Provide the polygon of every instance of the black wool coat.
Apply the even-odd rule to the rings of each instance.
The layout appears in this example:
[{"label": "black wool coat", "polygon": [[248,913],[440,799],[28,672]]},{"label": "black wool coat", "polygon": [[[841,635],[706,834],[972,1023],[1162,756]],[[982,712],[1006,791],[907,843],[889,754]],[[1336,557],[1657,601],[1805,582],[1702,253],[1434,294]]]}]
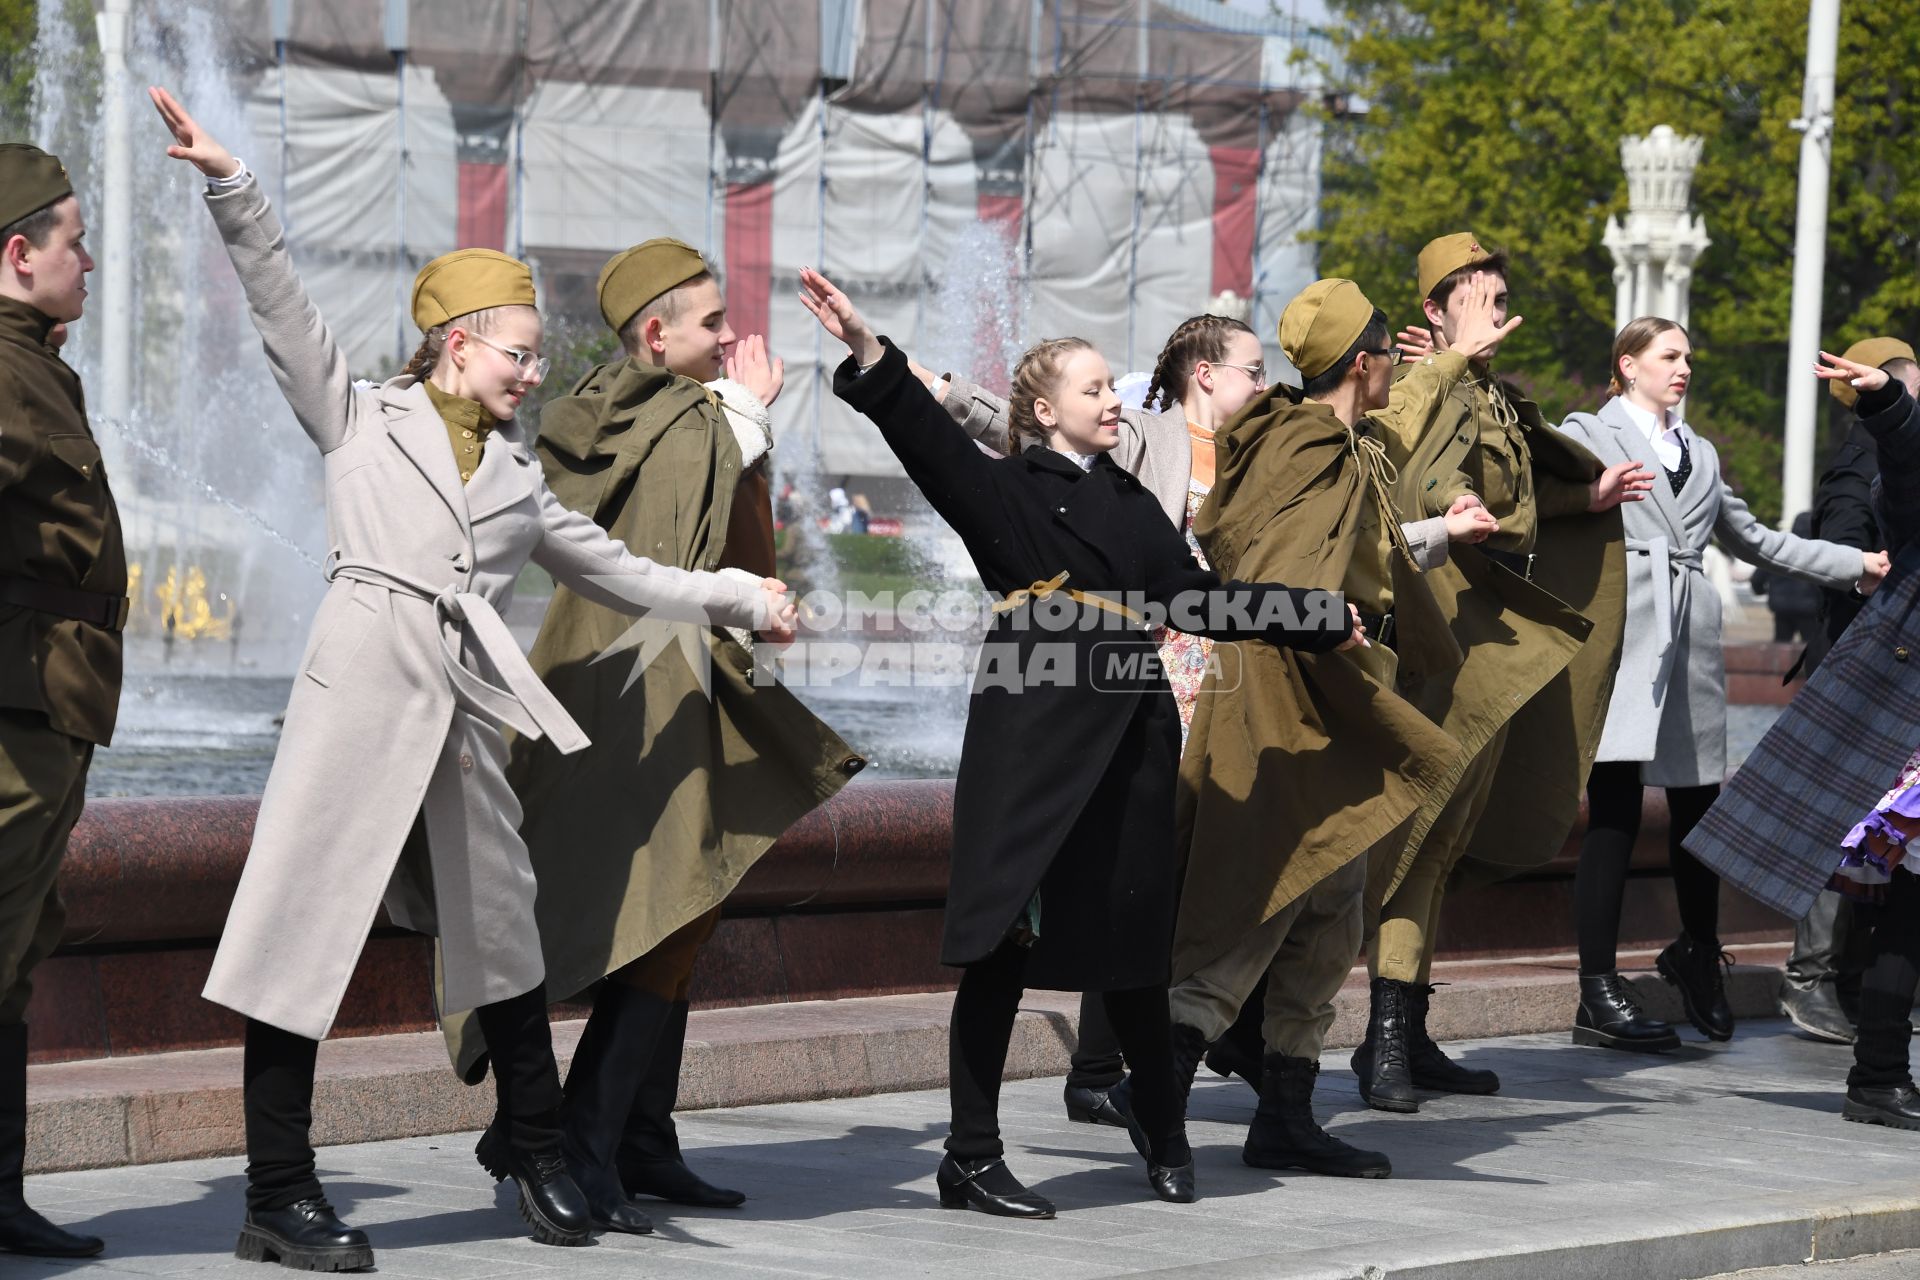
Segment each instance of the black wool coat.
[{"label": "black wool coat", "polygon": [[1206,603],[1174,624],[1223,640],[1258,639],[1315,652],[1336,648],[1350,634],[1346,608],[1336,597],[1280,586],[1226,582],[1199,566],[1148,490],[1104,455],[1088,470],[1040,446],[1004,460],[987,457],[909,371],[904,357],[889,344],[884,358],[863,375],[850,359],[835,372],[835,394],[873,420],[915,484],[964,541],[987,590],[1002,597],[1068,573],[1060,594],[995,615],[976,673],[956,786],[942,961],[960,967],[988,957],[1039,894],[1039,935],[1027,962],[1030,986],[1069,990],[1125,989],[1166,983],[1177,894],[1174,801],[1179,742],[1177,711],[1146,627],[1099,608],[1075,604],[1063,592],[1074,590],[1153,604]]}]

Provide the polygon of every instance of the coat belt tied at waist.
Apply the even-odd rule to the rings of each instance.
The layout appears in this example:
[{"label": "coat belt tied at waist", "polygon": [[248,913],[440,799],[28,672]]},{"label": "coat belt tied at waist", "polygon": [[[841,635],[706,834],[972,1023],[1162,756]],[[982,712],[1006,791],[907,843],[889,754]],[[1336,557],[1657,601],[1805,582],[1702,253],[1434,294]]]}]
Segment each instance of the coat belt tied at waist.
[{"label": "coat belt tied at waist", "polygon": [[[1688,608],[1692,587],[1692,575],[1705,573],[1702,551],[1691,548],[1675,548],[1668,537],[1658,536],[1650,539],[1626,538],[1625,545],[1629,554],[1637,553],[1649,557],[1651,581],[1655,595],[1655,616],[1658,653],[1653,679],[1656,696],[1664,690],[1670,678],[1676,650],[1677,618]],[[1690,574],[1675,588],[1674,578],[1682,569]]]},{"label": "coat belt tied at waist", "polygon": [[1048,580],[1037,580],[1025,588],[1017,589],[991,607],[993,613],[1011,612],[1032,601],[1043,600],[1057,593],[1063,593],[1078,603],[1118,615],[1138,625],[1144,625],[1145,621],[1138,613],[1117,601],[1095,594],[1082,592],[1076,589],[1061,590],[1069,575],[1069,571],[1063,571]]},{"label": "coat belt tied at waist", "polygon": [[[458,706],[476,716],[533,740],[548,736],[563,755],[577,752],[590,745],[589,739],[536,674],[498,612],[482,595],[450,586],[442,588],[371,562],[340,558],[337,551],[329,554],[325,577],[330,581],[341,578],[432,602],[435,610],[441,661]],[[491,684],[465,667],[454,641],[462,630],[505,680],[505,689]]]}]

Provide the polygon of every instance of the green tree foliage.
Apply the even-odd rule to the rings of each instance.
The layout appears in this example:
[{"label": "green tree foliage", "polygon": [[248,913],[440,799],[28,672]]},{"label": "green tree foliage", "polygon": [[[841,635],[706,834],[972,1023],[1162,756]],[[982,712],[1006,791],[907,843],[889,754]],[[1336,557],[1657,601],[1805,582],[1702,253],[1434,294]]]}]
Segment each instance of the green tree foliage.
[{"label": "green tree foliage", "polygon": [[36,27],[36,0],[0,0],[0,139],[15,140],[27,138],[31,111],[32,49]]},{"label": "green tree foliage", "polygon": [[[1805,0],[1656,0],[1637,6],[1582,0],[1348,0],[1341,4],[1344,102],[1357,109],[1334,115],[1325,165],[1320,256],[1322,274],[1352,276],[1401,324],[1418,317],[1414,263],[1419,247],[1435,235],[1468,228],[1513,257],[1513,309],[1527,319],[1500,354],[1500,368],[1534,391],[1551,420],[1602,400],[1612,328],[1612,262],[1599,242],[1609,214],[1625,212],[1627,195],[1618,142],[1663,123],[1705,139],[1692,191],[1713,243],[1696,266],[1690,327],[1699,362],[1689,416],[1722,445],[1736,484],[1767,515],[1777,514],[1800,133],[1790,124],[1800,113],[1807,16]],[[1881,332],[1920,339],[1920,129],[1912,92],[1920,59],[1920,26],[1907,6],[1843,4],[1824,309],[1829,347]]]}]

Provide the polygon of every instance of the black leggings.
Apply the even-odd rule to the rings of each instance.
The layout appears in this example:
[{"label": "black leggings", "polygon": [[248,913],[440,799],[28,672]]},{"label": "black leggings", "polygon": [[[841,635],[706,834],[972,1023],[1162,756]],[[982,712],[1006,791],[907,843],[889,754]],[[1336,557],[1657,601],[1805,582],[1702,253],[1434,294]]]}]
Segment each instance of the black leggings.
[{"label": "black leggings", "polygon": [[[1589,814],[1576,877],[1576,904],[1580,973],[1594,975],[1615,971],[1622,905],[1632,854],[1639,834],[1644,790],[1638,762],[1604,762],[1593,765],[1587,788]],[[1720,793],[1719,784],[1666,788],[1670,817],[1668,841],[1670,864],[1683,931],[1697,943],[1718,950],[1719,877],[1682,847],[1682,843]]]},{"label": "black leggings", "polygon": [[[1023,992],[1027,950],[1005,942],[988,957],[965,968],[953,1006],[950,1028],[951,1131],[945,1148],[957,1158],[969,1160],[999,1157],[1004,1154],[997,1117],[998,1098],[1015,1018]],[[1165,986],[1103,992],[1104,1011],[1133,1071],[1132,1106],[1159,1165],[1183,1166],[1190,1158],[1173,1076],[1171,1031]]]},{"label": "black leggings", "polygon": [[1910,1020],[1920,979],[1920,877],[1897,868],[1884,903],[1860,907],[1863,919],[1870,923],[1869,962],[1862,980],[1854,1065],[1848,1077],[1849,1086],[1890,1086],[1910,1083]]}]

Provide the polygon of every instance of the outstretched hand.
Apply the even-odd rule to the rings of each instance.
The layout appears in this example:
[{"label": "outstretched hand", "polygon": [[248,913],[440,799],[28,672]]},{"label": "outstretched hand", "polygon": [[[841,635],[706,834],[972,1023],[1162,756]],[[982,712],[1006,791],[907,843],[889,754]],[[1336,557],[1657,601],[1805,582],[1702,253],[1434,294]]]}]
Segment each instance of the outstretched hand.
[{"label": "outstretched hand", "polygon": [[1885,369],[1865,365],[1822,351],[1819,357],[1825,364],[1817,363],[1814,367],[1815,376],[1823,380],[1835,380],[1844,379],[1859,392],[1869,392],[1883,388],[1891,377]]},{"label": "outstretched hand", "polygon": [[1498,521],[1485,507],[1477,495],[1463,494],[1453,502],[1444,518],[1449,541],[1477,544],[1499,530]]},{"label": "outstretched hand", "polygon": [[795,604],[788,598],[786,584],[777,578],[764,578],[759,584],[769,623],[756,633],[759,639],[780,646],[791,643],[797,635],[797,610]]},{"label": "outstretched hand", "polygon": [[1638,461],[1628,461],[1609,467],[1591,484],[1589,512],[1596,513],[1607,511],[1624,503],[1643,501],[1652,488],[1654,475]]},{"label": "outstretched hand", "polygon": [[1431,355],[1435,349],[1434,335],[1430,329],[1419,326],[1409,326],[1399,331],[1395,337],[1396,344],[1403,352],[1403,361],[1407,363],[1416,363]]},{"label": "outstretched hand", "polygon": [[1863,553],[1863,569],[1861,577],[1856,581],[1856,588],[1861,595],[1871,595],[1880,585],[1891,571],[1891,561],[1888,551],[1882,550]]},{"label": "outstretched hand", "polygon": [[193,164],[208,178],[222,179],[231,177],[239,170],[239,164],[225,146],[209,135],[165,89],[156,86],[149,89],[149,96],[177,142],[166,149],[171,158],[186,160]]},{"label": "outstretched hand", "polygon": [[771,407],[784,385],[784,362],[780,357],[769,357],[764,336],[753,334],[741,338],[724,360],[725,376],[743,386],[766,406]]},{"label": "outstretched hand", "polygon": [[884,347],[850,300],[823,275],[812,268],[801,268],[799,300],[816,318],[827,333],[847,345],[856,362],[863,367],[877,363],[884,353]]},{"label": "outstretched hand", "polygon": [[1356,606],[1350,603],[1346,606],[1349,610],[1351,629],[1349,635],[1334,651],[1342,652],[1359,647],[1371,647],[1366,630]]}]

